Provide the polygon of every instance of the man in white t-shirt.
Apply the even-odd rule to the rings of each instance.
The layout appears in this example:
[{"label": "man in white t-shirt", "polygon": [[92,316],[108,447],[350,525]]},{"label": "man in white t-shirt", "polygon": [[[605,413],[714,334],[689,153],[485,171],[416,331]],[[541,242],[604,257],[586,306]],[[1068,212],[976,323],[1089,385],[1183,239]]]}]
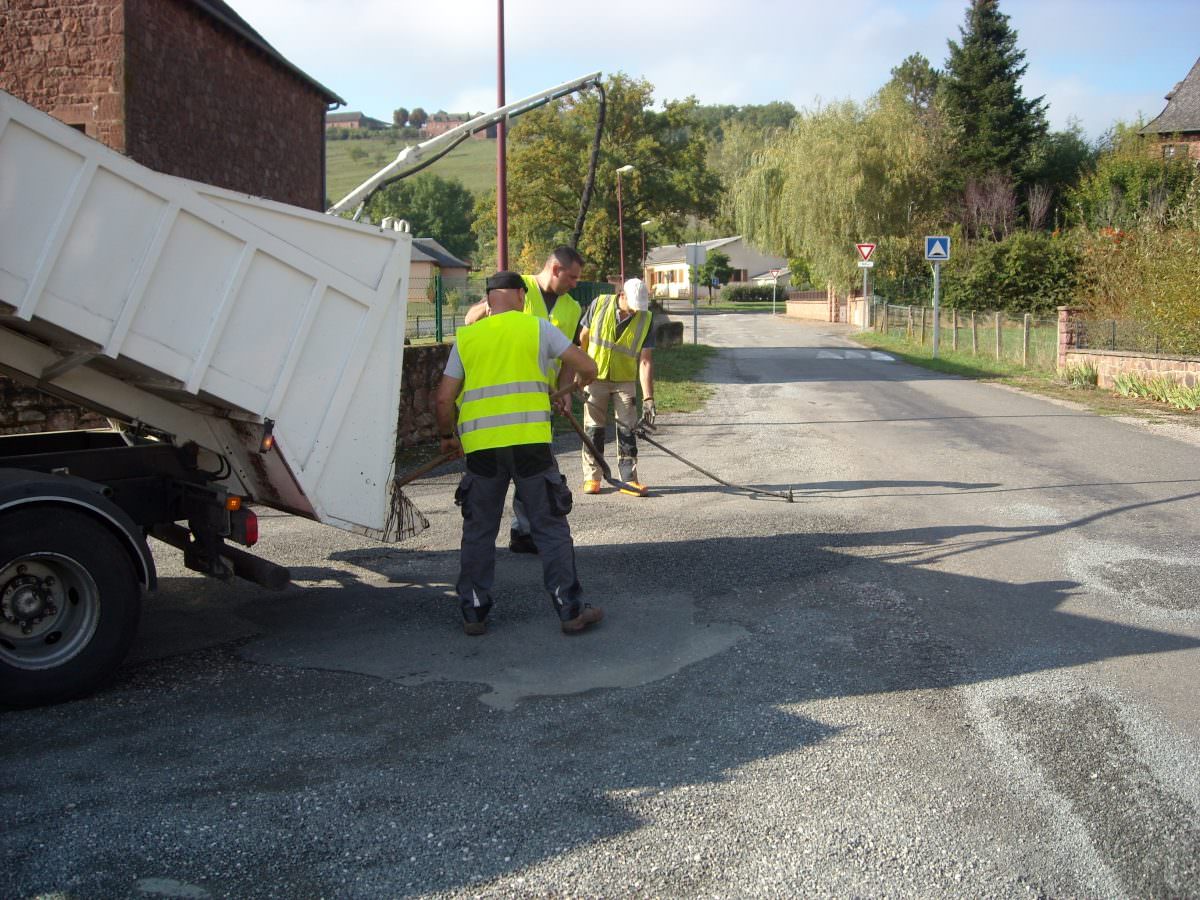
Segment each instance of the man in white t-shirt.
[{"label": "man in white t-shirt", "polygon": [[435,408],[443,452],[465,452],[467,468],[454,497],[464,517],[457,588],[466,634],[482,636],[491,606],[495,564],[495,542],[509,485],[513,482],[529,518],[532,537],[543,566],[544,583],[566,634],[578,633],[603,619],[603,611],[582,602],[582,589],[576,576],[573,542],[566,518],[572,507],[571,494],[553,456],[548,372],[557,358],[573,368],[577,382],[585,386],[596,377],[596,364],[549,321],[523,314],[525,282],[517,273],[499,272],[488,279],[489,316],[459,330],[436,395]]}]

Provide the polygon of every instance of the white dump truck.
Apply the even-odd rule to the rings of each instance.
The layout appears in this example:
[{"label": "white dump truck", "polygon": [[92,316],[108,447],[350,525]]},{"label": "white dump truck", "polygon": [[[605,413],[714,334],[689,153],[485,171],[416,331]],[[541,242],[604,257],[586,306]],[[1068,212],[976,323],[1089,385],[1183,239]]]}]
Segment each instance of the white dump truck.
[{"label": "white dump truck", "polygon": [[[273,589],[288,584],[288,571],[246,551],[259,537],[254,504],[290,512],[382,541],[395,538],[393,481],[411,242],[401,223],[372,226],[153,172],[0,90],[0,372],[110,417],[112,430],[28,434],[0,437],[0,705],[27,706],[67,699],[89,691],[114,672],[134,640],[143,593],[155,587],[155,566],[147,537],[178,547],[188,568],[223,579],[239,576]],[[596,82],[595,74],[509,105],[430,144],[449,145],[482,127]],[[419,144],[330,211],[351,207],[435,148]]]}]

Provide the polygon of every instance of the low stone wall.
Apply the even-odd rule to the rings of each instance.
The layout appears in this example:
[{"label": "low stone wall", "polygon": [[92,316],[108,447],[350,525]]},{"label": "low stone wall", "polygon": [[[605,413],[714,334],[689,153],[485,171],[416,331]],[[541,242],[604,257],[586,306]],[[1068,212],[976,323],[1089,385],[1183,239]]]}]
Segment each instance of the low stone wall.
[{"label": "low stone wall", "polygon": [[1089,365],[1095,368],[1098,374],[1098,387],[1111,388],[1116,374],[1135,372],[1147,378],[1169,378],[1187,387],[1193,387],[1200,383],[1200,357],[1182,357],[1114,351],[1090,350],[1069,350],[1064,353],[1065,366],[1076,366]]},{"label": "low stone wall", "polygon": [[106,417],[73,405],[0,375],[0,435],[107,427]]},{"label": "low stone wall", "polygon": [[405,347],[404,356],[397,442],[398,448],[406,448],[437,441],[437,430],[434,409],[434,395],[452,346],[447,343],[437,344]]},{"label": "low stone wall", "polygon": [[[404,356],[397,444],[402,448],[435,441],[437,433],[433,407],[433,396],[450,351],[449,343],[405,348]],[[0,434],[10,434],[106,427],[105,417],[70,404],[0,375]]]},{"label": "low stone wall", "polygon": [[786,304],[786,316],[825,322],[829,320],[829,304],[826,299],[804,300],[795,300],[789,299]]},{"label": "low stone wall", "polygon": [[1109,388],[1113,386],[1113,379],[1116,374],[1135,372],[1147,378],[1169,378],[1187,387],[1193,387],[1200,383],[1200,357],[1177,356],[1126,351],[1112,351],[1093,349],[1078,349],[1078,338],[1074,325],[1077,320],[1078,310],[1066,306],[1058,307],[1058,367],[1060,371],[1067,367],[1089,365],[1096,369],[1098,376],[1098,387]]}]

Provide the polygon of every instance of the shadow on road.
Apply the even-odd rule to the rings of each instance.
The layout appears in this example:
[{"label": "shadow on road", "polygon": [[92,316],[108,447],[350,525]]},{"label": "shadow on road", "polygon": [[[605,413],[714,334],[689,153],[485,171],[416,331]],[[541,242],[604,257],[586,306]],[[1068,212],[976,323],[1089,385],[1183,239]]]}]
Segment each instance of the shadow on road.
[{"label": "shadow on road", "polygon": [[[294,571],[309,584],[276,596],[249,586],[194,605],[187,594],[198,579],[165,579],[147,620],[170,613],[174,631],[209,635],[209,649],[197,650],[180,637],[185,656],[127,668],[114,686],[84,702],[3,716],[0,894],[12,896],[66,889],[85,895],[124,895],[136,879],[164,875],[156,860],[171,859],[170,877],[240,896],[342,894],[398,896],[464,889],[639,830],[662,793],[727,782],[748,765],[787,754],[794,765],[848,729],[871,741],[875,722],[827,723],[808,704],[824,700],[953,687],[1121,657],[1168,653],[1200,646],[1195,639],[1061,611],[1078,584],[1066,580],[1017,583],[936,571],[929,564],[988,546],[1052,535],[1149,504],[1136,504],[1066,523],[1014,528],[966,525],[846,534],[784,534],[577,548],[588,597],[604,603],[610,616],[597,632],[574,640],[558,635],[534,559],[501,553],[495,628],[482,640],[463,637],[449,592],[458,554],[367,546]],[[686,668],[672,667],[658,640],[664,629],[680,634],[680,653],[715,628],[735,637],[730,649],[699,654]],[[524,685],[543,684],[506,712],[474,699],[512,676],[516,666]],[[56,782],[70,785],[73,813],[66,815],[29,758],[53,758]],[[53,880],[39,877],[37,845],[72,849],[55,857]],[[230,617],[255,623],[255,638],[220,627]],[[269,644],[274,663],[247,662]],[[570,695],[554,695],[557,683],[574,679]],[[247,849],[246,820],[257,836]],[[626,667],[643,665],[631,682]]]}]

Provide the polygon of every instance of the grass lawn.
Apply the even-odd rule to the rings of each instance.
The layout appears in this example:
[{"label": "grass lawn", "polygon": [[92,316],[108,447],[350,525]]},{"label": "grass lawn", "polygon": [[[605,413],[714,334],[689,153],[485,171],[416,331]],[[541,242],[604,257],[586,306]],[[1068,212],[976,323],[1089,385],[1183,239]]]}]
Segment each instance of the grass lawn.
[{"label": "grass lawn", "polygon": [[[326,140],[326,193],[331,202],[339,200],[377,171],[390,163],[407,144],[405,141],[385,138]],[[469,139],[453,151],[424,170],[445,179],[457,179],[478,196],[495,187],[496,171],[496,144],[494,140],[481,140]],[[357,149],[366,155],[355,160],[350,154]]]},{"label": "grass lawn", "polygon": [[1200,414],[1176,409],[1164,404],[1125,397],[1106,389],[1089,389],[1073,388],[1057,378],[1056,373],[1043,369],[1025,369],[1019,363],[982,356],[972,356],[969,350],[955,352],[943,343],[939,348],[939,358],[933,359],[931,346],[910,343],[895,335],[889,336],[874,332],[861,332],[850,336],[865,346],[885,351],[905,362],[925,368],[967,378],[1003,383],[1045,396],[1073,401],[1087,406],[1100,414],[1133,416],[1157,422],[1167,422],[1200,427]]}]

